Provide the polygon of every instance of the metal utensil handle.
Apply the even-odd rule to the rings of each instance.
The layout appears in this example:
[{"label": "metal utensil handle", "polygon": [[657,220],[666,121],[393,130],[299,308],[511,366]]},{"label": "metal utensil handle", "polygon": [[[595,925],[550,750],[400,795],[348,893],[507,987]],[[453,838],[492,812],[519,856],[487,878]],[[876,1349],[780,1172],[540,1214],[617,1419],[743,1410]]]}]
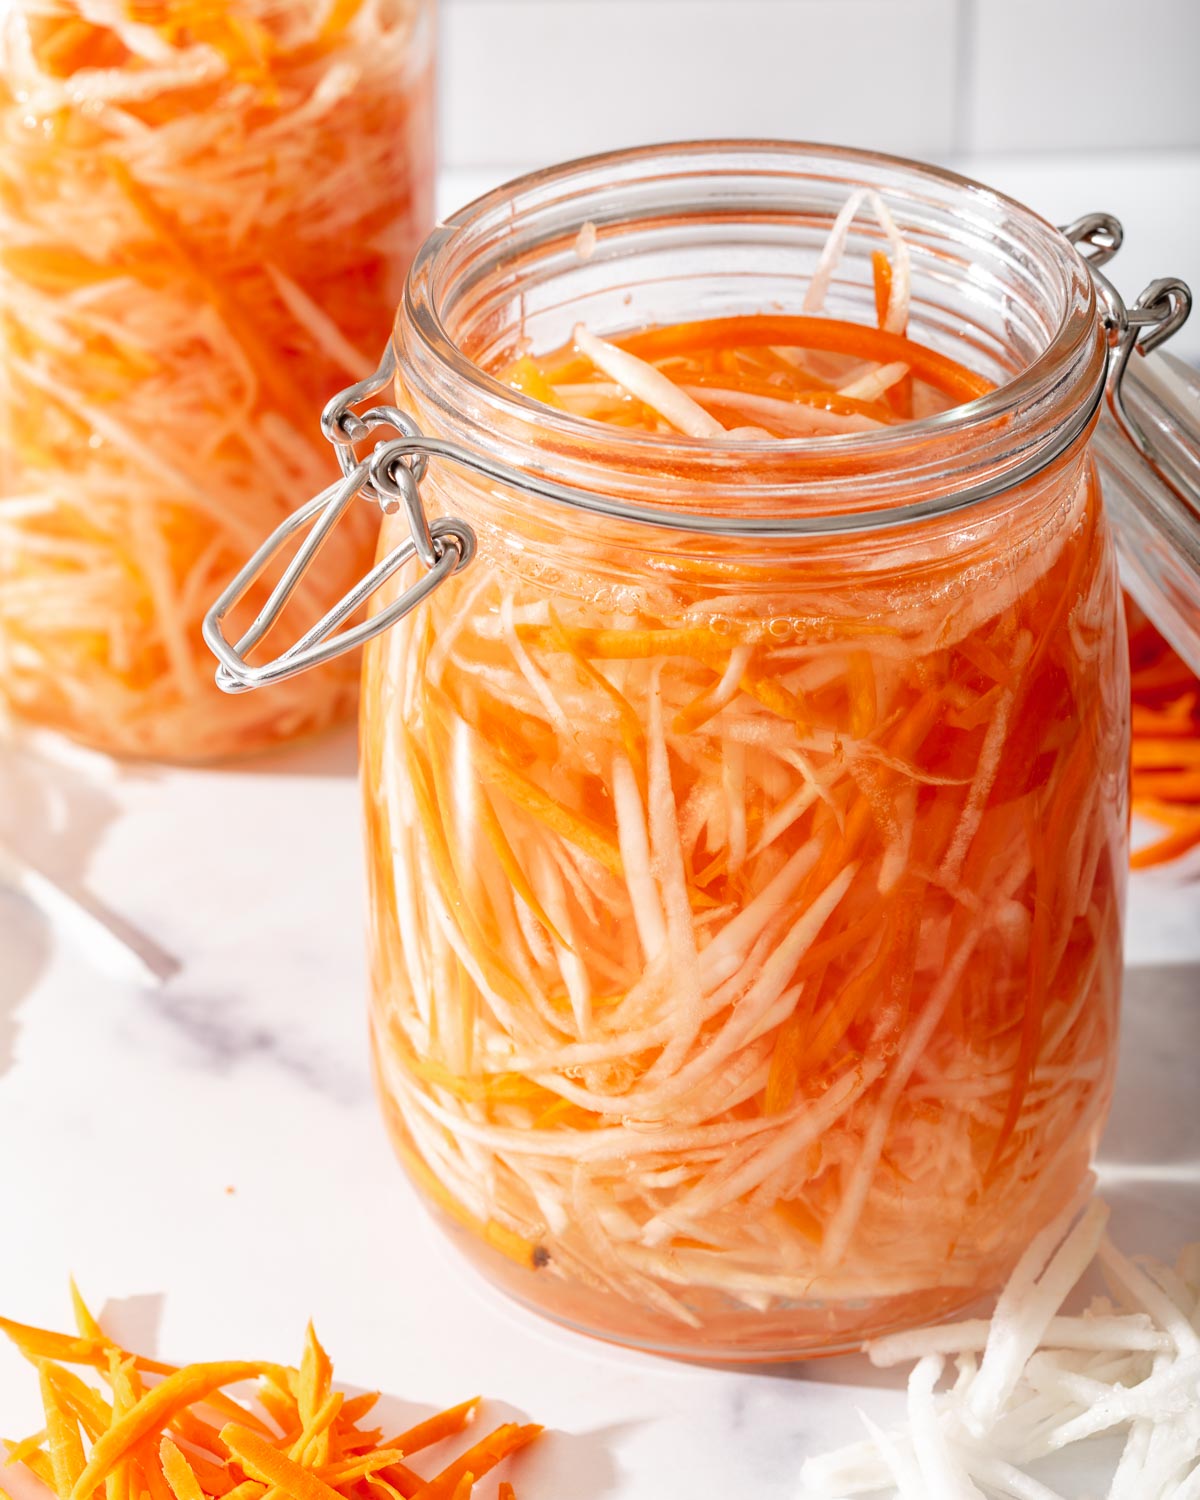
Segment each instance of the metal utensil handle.
[{"label": "metal utensil handle", "polygon": [[[206,615],[202,635],[219,662],[215,680],[223,691],[235,693],[275,683],[362,646],[418,606],[449,576],[467,566],[476,553],[476,536],[465,518],[450,516],[429,521],[419,489],[432,456],[470,470],[489,480],[585,511],[627,521],[728,537],[780,537],[896,527],[969,506],[1007,490],[1045,468],[1070,447],[1092,419],[1104,393],[1124,432],[1150,463],[1149,446],[1125,408],[1120,386],[1133,351],[1148,352],[1170,337],[1189,315],[1192,294],[1181,280],[1154,281],[1130,308],[1099,270],[1120,249],[1124,230],[1114,216],[1095,212],[1062,227],[1062,232],[1088,263],[1104,304],[1110,346],[1105,380],[1055,438],[1023,463],[945,498],[867,513],[805,517],[802,527],[791,517],[701,514],[630,505],[517,469],[483,453],[422,434],[409,414],[387,404],[359,414],[353,408],[392,385],[396,362],[390,343],[376,373],[330,400],[321,416],[321,430],[335,448],[343,477],[286,519],[243,566]],[[273,659],[252,667],[246,657],[273,627],[300,579],[349,505],[360,497],[377,503],[385,514],[405,513],[409,534],[297,641]],[[222,624],[280,550],[305,526],[312,527],[250,627],[235,643],[226,638]],[[395,572],[415,557],[424,571],[385,609],[352,628],[345,623]],[[356,445],[385,426],[400,434],[360,460]]]}]

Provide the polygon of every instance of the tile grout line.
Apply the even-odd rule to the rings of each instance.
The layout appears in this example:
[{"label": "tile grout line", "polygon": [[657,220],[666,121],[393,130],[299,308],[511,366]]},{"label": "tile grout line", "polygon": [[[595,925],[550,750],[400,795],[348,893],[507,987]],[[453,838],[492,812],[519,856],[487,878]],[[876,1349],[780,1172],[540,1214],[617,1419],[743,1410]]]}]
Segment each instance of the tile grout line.
[{"label": "tile grout line", "polygon": [[971,113],[971,99],[977,80],[976,44],[978,32],[978,0],[958,0],[955,43],[954,85],[951,122],[952,152],[958,158],[967,155],[972,144]]}]

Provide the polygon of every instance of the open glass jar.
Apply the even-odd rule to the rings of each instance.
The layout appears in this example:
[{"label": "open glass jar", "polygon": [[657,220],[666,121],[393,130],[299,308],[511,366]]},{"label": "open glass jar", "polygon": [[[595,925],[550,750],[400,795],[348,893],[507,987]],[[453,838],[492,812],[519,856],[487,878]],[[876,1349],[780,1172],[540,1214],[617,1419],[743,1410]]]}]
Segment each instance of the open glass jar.
[{"label": "open glass jar", "polygon": [[[1163,286],[1132,315],[1059,230],[974,183],[904,161],[830,148],[734,143],[649,149],[573,164],[500,189],[434,232],[413,268],[381,373],[325,412],[346,475],[268,541],[211,612],[206,629],[228,690],[265,685],[368,637],[362,719],[378,1081],[393,1139],[414,1181],[484,1271],[528,1305],[602,1337],[685,1356],[752,1360],[828,1352],[965,1305],[1000,1281],[1035,1230],[1085,1189],[1115,1066],[1127,821],[1128,681],[1115,552],[1090,447],[1114,345],[1122,363],[1139,329],[1178,319],[1187,289]],[[612,429],[548,408],[494,378],[524,351],[557,349],[580,321],[598,333],[797,308],[835,216],[855,186],[879,188],[912,251],[911,337],[984,375],[996,388],[968,403],[903,426],[820,439],[714,441]],[[272,663],[247,661],[337,518],[364,493],[387,510],[377,568],[339,608]],[[316,525],[258,623],[234,646],[221,635],[222,617],[275,549],[310,521]],[[856,224],[830,306],[864,322],[877,231]],[[1120,229],[1100,216],[1073,229],[1100,258]],[[356,417],[351,405],[392,382],[399,406]],[[402,432],[359,463],[352,445],[386,422]],[[372,617],[336,633],[369,594]]]}]

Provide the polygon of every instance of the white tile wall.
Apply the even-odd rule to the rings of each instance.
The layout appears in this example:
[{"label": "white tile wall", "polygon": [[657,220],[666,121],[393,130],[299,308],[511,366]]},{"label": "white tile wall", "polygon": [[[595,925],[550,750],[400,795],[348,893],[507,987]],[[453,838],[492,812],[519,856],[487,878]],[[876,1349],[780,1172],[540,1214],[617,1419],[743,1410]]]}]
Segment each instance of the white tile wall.
[{"label": "white tile wall", "polygon": [[698,136],[779,136],[878,145],[909,154],[940,155],[954,143],[957,0],[442,0],[442,147],[447,164],[456,167],[514,162],[540,163],[623,145]]},{"label": "white tile wall", "polygon": [[977,151],[1200,147],[1200,0],[968,0],[963,16],[968,39],[962,55],[963,145]]},{"label": "white tile wall", "polygon": [[[1110,274],[1130,297],[1157,274],[1183,274],[1200,293],[1200,0],[441,0],[442,138],[445,207],[529,167],[608,147],[688,136],[761,134],[857,143],[949,163],[1019,198],[1059,223],[1095,207],[1115,211],[1126,224],[1127,243]],[[1200,307],[1171,347],[1200,363]]]},{"label": "white tile wall", "polygon": [[1200,0],[442,0],[443,153],[451,167],[539,163],[617,145],[698,135],[775,135],[878,146],[937,159],[955,153],[1200,147]]}]

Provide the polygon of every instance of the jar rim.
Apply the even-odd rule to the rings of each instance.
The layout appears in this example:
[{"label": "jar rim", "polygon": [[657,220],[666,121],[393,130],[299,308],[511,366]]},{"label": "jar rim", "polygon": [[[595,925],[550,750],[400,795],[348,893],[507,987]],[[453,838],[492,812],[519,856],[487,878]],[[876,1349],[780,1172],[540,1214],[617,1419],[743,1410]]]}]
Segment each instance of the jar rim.
[{"label": "jar rim", "polygon": [[[429,235],[409,271],[391,343],[406,380],[444,418],[467,420],[456,436],[490,478],[505,478],[540,497],[619,520],[718,535],[800,536],[888,528],[952,514],[1013,489],[1067,453],[1093,425],[1103,396],[1108,361],[1095,284],[1086,262],[1060,230],[1022,203],[959,173],[902,157],[832,144],[719,138],[636,147],[569,160],[510,180],[466,205]],[[879,186],[892,205],[932,193],[1003,220],[1024,237],[1023,252],[1059,281],[1061,312],[1046,345],[1013,376],[979,397],[918,420],[860,433],[719,441],[669,433],[620,430],[547,406],[498,380],[465,352],[446,326],[442,304],[453,281],[452,258],[473,240],[494,234],[500,259],[518,218],[549,217],[560,240],[572,211],[582,229],[590,196],[677,177],[696,182],[707,209],[715,205],[710,184],[716,173],[748,178],[772,173],[814,183]],[[744,489],[737,471],[750,458],[777,466],[814,457],[877,468],[878,488],[886,487],[888,455],[928,439],[969,455],[1007,429],[1011,440],[971,473],[948,474],[923,498],[856,509],[812,507],[823,486],[804,478],[775,478],[765,487],[786,505],[767,514],[751,513],[743,503],[730,511],[642,504],[638,496],[612,497],[628,474],[613,458],[619,451],[662,475],[685,470],[690,486]],[[583,473],[533,436],[596,447],[598,428],[604,428],[605,458]],[[453,459],[452,445],[434,444],[429,451]],[[1031,412],[1038,432],[1027,430]]]}]

